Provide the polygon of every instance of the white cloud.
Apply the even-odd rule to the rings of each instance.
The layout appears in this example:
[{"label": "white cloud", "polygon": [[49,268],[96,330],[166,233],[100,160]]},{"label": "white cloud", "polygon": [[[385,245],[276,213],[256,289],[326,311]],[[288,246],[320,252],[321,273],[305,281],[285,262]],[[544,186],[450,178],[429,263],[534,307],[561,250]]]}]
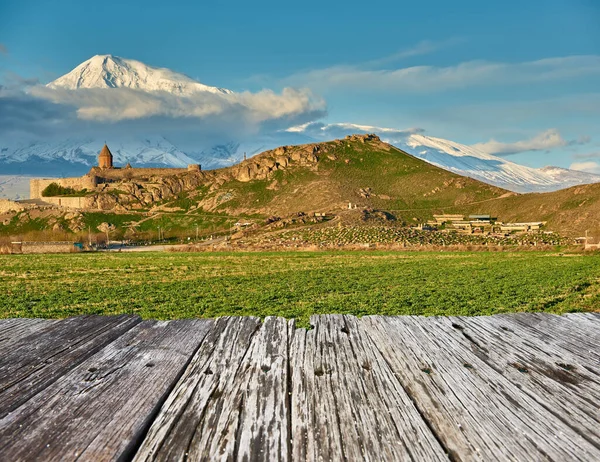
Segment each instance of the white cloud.
[{"label": "white cloud", "polygon": [[267,89],[256,93],[247,92],[226,94],[203,92],[188,96],[181,96],[159,91],[148,92],[124,88],[67,90],[36,86],[29,91],[33,96],[76,108],[79,119],[107,122],[155,117],[210,119],[216,118],[255,124],[259,124],[270,120],[302,118],[309,115],[308,119],[324,115],[326,108],[324,100],[313,95],[310,90],[285,88],[279,95]]},{"label": "white cloud", "polygon": [[508,155],[530,151],[543,151],[570,145],[583,144],[589,142],[590,138],[585,136],[573,141],[567,141],[562,137],[557,129],[549,129],[529,139],[510,143],[504,143],[492,139],[488,142],[475,144],[471,147],[492,155]]},{"label": "white cloud", "polygon": [[596,152],[575,154],[573,157],[576,159],[600,159],[600,151]]},{"label": "white cloud", "polygon": [[571,164],[569,168],[573,170],[576,170],[591,173],[600,174],[600,163],[592,161],[585,162],[576,162]]},{"label": "white cloud", "polygon": [[432,53],[457,44],[464,40],[457,38],[452,38],[444,41],[438,41],[424,40],[411,47],[385,57],[369,61],[363,65],[366,67],[380,66],[400,60]]},{"label": "white cloud", "polygon": [[480,61],[470,61],[447,67],[427,66],[418,66],[395,69],[368,69],[369,62],[356,66],[337,66],[296,74],[284,79],[286,83],[294,85],[306,85],[316,89],[344,89],[353,88],[365,90],[374,90],[404,92],[429,92],[483,85],[519,84],[569,79],[584,76],[600,75],[600,55],[584,55],[548,58],[529,62],[511,63]]}]

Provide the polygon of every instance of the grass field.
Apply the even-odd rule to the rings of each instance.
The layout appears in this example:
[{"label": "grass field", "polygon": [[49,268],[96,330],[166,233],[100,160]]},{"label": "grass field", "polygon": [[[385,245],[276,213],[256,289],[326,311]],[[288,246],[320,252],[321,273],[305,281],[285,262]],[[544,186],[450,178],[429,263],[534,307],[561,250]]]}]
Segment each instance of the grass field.
[{"label": "grass field", "polygon": [[138,253],[44,255],[38,256],[16,255],[0,256],[0,317],[64,317],[83,314],[135,313],[145,318],[168,319],[190,317],[212,317],[224,315],[277,315],[296,318],[301,326],[308,326],[309,315],[317,313],[448,315],[478,315],[517,311],[544,311],[556,313],[598,309],[600,305],[600,257],[591,255],[565,255],[542,252],[458,253],[442,252],[363,252],[192,253]]}]

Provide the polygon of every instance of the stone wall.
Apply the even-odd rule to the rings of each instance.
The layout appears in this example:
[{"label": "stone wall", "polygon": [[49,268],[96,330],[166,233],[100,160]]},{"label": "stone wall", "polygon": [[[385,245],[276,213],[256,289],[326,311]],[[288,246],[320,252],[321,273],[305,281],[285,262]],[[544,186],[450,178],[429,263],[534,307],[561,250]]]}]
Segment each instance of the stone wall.
[{"label": "stone wall", "polygon": [[110,169],[105,169],[93,168],[88,174],[98,176],[98,183],[134,179],[149,178],[154,176],[165,177],[187,172],[188,168],[142,168]]},{"label": "stone wall", "polygon": [[97,177],[88,175],[80,177],[45,179],[34,179],[30,180],[30,199],[48,199],[42,197],[42,191],[48,186],[53,183],[55,183],[63,187],[69,187],[78,190],[86,189],[91,190],[97,186],[98,182]]},{"label": "stone wall", "polygon": [[63,207],[68,208],[79,209],[86,208],[87,204],[86,197],[60,197],[45,197],[42,199],[46,202]]},{"label": "stone wall", "polygon": [[18,212],[24,210],[25,208],[24,206],[16,202],[10,200],[4,199],[0,199],[0,213],[4,213],[12,211],[14,211]]},{"label": "stone wall", "polygon": [[76,252],[77,250],[72,242],[57,241],[57,242],[20,242],[21,252],[25,254],[58,253],[69,253]]}]

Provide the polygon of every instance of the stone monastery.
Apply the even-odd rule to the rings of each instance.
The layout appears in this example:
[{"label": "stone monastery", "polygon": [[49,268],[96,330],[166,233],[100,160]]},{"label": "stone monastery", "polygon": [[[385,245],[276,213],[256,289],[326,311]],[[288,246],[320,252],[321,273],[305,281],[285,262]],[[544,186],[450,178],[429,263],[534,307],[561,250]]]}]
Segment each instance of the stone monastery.
[{"label": "stone monastery", "polygon": [[190,165],[186,168],[133,168],[129,163],[123,168],[115,167],[113,163],[113,156],[106,143],[98,155],[98,166],[93,166],[88,173],[80,177],[41,179],[30,179],[30,199],[41,199],[46,202],[62,206],[79,208],[83,206],[83,197],[43,197],[42,193],[50,184],[54,183],[62,187],[71,188],[77,191],[100,192],[107,184],[128,180],[146,180],[150,177],[170,176],[185,172],[200,172],[201,166],[197,164]]}]

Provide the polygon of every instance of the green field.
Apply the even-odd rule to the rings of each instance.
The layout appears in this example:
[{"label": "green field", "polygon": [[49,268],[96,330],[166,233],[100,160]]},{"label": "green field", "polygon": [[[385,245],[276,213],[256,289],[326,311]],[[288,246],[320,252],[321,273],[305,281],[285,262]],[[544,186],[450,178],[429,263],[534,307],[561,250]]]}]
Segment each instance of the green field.
[{"label": "green field", "polygon": [[307,326],[310,314],[327,313],[406,315],[477,315],[519,311],[543,311],[557,313],[600,309],[600,257],[591,255],[574,255],[544,252],[363,252],[192,253],[133,253],[0,256],[0,317],[64,317],[83,314],[135,313],[145,318],[165,319],[230,315],[281,316],[296,318],[301,326]]}]

